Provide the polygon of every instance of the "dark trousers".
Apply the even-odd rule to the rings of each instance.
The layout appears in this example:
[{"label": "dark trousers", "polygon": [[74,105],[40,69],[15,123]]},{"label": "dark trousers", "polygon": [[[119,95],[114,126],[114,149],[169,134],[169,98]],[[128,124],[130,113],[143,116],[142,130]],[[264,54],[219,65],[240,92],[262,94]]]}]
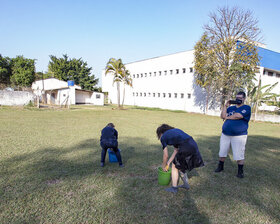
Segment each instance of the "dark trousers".
[{"label": "dark trousers", "polygon": [[102,149],[101,156],[101,162],[105,163],[103,162],[105,162],[106,154],[108,148],[112,149],[115,153],[118,161],[120,166],[121,164],[122,166],[122,160],[121,156],[120,151],[117,146],[113,145],[115,146],[111,147],[113,146],[108,144],[104,143],[106,144],[101,144]]}]

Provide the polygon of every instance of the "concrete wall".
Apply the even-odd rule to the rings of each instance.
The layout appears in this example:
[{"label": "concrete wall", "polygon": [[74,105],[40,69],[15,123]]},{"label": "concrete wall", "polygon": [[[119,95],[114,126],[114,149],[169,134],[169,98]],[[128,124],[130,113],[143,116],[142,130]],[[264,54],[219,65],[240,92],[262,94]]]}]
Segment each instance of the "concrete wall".
[{"label": "concrete wall", "polygon": [[34,102],[35,96],[34,94],[29,92],[23,91],[4,91],[0,90],[0,105],[17,106],[27,105],[30,101],[33,102]]}]

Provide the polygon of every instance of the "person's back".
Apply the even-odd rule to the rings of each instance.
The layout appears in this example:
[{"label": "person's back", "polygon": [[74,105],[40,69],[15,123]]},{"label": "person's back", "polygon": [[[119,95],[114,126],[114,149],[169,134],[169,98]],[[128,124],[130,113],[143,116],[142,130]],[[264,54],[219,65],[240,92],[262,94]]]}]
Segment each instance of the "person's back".
[{"label": "person's back", "polygon": [[101,142],[104,141],[108,141],[117,140],[118,134],[116,130],[113,127],[107,126],[106,127],[102,129],[101,134],[100,142],[101,140]]}]

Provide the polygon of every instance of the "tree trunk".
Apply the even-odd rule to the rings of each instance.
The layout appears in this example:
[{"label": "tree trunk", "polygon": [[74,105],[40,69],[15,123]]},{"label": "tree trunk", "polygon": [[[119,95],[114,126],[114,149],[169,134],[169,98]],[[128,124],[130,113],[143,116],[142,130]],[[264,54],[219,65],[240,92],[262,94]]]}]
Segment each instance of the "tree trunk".
[{"label": "tree trunk", "polygon": [[122,106],[123,108],[125,96],[125,84],[123,90],[123,95]]},{"label": "tree trunk", "polygon": [[120,84],[121,83],[117,82],[117,98],[118,104],[118,108],[120,108]]},{"label": "tree trunk", "polygon": [[208,114],[208,110],[209,100],[209,95],[210,89],[209,85],[207,89],[206,102],[206,109],[204,114]]}]

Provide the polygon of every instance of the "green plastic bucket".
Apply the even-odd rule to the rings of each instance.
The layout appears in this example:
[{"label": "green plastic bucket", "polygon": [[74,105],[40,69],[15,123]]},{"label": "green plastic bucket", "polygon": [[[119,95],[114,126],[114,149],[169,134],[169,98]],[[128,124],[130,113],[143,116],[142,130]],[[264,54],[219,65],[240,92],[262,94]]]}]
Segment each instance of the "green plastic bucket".
[{"label": "green plastic bucket", "polygon": [[161,185],[165,186],[169,184],[170,183],[171,175],[171,170],[170,168],[167,172],[163,171],[162,167],[159,167],[158,170],[158,184]]}]

